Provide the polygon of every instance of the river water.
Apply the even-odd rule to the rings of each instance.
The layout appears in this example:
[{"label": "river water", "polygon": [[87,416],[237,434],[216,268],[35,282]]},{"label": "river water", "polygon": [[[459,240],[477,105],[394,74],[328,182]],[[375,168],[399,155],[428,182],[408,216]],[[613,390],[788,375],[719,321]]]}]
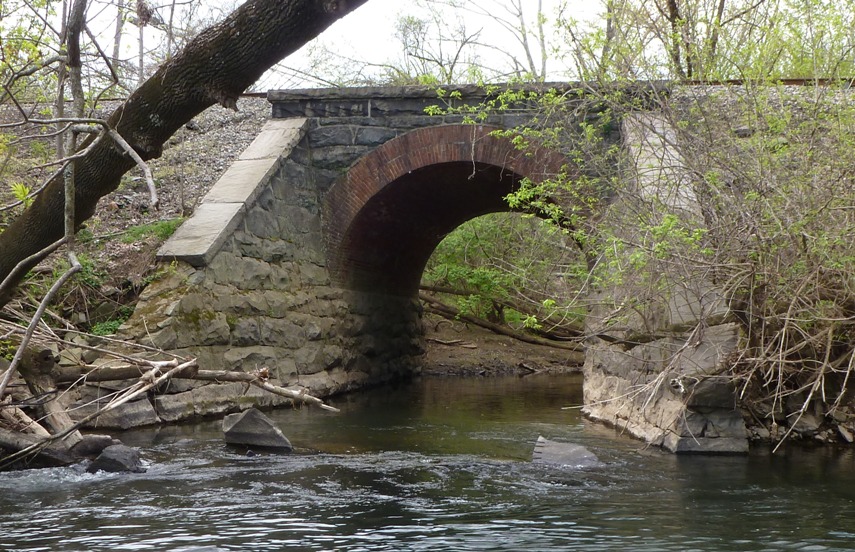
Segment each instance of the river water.
[{"label": "river water", "polygon": [[[537,376],[525,378],[471,379],[425,379],[335,399],[340,415],[314,409],[282,410],[270,414],[296,446],[306,450],[299,454],[249,456],[223,445],[218,421],[126,433],[121,439],[142,449],[149,466],[147,474],[87,474],[77,467],[0,474],[0,551],[93,550],[210,551],[226,550],[455,551],[478,550],[575,551],[622,550],[642,551],[855,550],[855,458],[852,451],[790,447],[774,455],[759,449],[744,457],[678,457],[655,450],[582,418],[575,406],[582,400],[579,376]],[[583,469],[538,465],[529,462],[537,436],[585,445],[600,458],[601,466]]]}]

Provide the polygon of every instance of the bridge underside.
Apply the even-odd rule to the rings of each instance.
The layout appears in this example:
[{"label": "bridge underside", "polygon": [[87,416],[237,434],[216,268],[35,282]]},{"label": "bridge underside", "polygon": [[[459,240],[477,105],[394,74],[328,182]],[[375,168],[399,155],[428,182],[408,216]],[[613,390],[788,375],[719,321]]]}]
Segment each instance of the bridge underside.
[{"label": "bridge underside", "polygon": [[431,254],[445,236],[467,220],[492,212],[507,211],[508,205],[504,198],[517,187],[520,177],[512,172],[493,165],[469,162],[452,162],[432,165],[414,170],[390,183],[364,205],[346,232],[338,253],[337,278],[345,288],[411,297],[417,293],[422,273]]}]

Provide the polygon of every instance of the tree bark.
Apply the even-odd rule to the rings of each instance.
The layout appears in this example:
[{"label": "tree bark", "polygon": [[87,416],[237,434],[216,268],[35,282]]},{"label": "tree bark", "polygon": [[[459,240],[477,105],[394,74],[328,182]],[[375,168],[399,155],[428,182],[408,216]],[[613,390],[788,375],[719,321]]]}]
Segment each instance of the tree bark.
[{"label": "tree bark", "polygon": [[[159,157],[166,140],[196,115],[216,103],[235,109],[237,98],[271,66],[315,37],[340,17],[363,4],[368,0],[250,0],[223,21],[201,33],[173,58],[165,63],[112,114],[108,121],[144,160]],[[63,237],[64,185],[60,174],[55,176],[30,207],[0,235],[0,282],[6,277],[18,263]],[[76,204],[76,228],[94,214],[99,199],[117,189],[122,175],[135,166],[134,161],[110,140],[104,139],[95,145],[87,155],[75,162]],[[9,301],[11,288],[21,280],[22,274],[0,293],[0,307]],[[81,144],[80,149],[87,147],[97,138],[91,137]],[[28,263],[28,268],[36,265],[40,258]]]}]

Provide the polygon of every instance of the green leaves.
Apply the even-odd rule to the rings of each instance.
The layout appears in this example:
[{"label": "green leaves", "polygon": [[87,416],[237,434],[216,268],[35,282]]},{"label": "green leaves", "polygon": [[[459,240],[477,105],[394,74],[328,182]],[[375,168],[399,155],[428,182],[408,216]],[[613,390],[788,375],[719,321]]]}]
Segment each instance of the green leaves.
[{"label": "green leaves", "polygon": [[30,195],[31,191],[30,187],[21,183],[12,183],[10,187],[14,196],[16,200],[22,203],[25,208],[28,207],[32,203],[33,199]]}]

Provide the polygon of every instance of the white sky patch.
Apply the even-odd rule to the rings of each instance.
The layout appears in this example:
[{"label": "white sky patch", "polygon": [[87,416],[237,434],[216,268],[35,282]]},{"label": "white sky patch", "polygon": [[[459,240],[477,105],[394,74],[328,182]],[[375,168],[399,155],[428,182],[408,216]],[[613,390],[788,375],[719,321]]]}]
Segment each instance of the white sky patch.
[{"label": "white sky patch", "polygon": [[[399,63],[404,55],[402,44],[396,37],[396,24],[402,15],[412,15],[428,19],[432,15],[413,1],[391,0],[370,0],[334,24],[318,38],[281,62],[276,69],[266,73],[252,89],[258,91],[279,88],[300,88],[329,86],[335,78],[335,71],[325,69],[324,64],[339,65],[339,72],[356,69],[375,76],[381,72],[380,65]],[[503,18],[512,24],[518,24],[513,15],[501,8],[511,0],[456,0],[461,8],[434,5],[440,21],[450,29],[462,24],[469,36],[477,33],[477,41],[480,45],[468,51],[482,66],[509,70],[512,66],[509,54],[521,61],[526,57],[515,35],[495,19]],[[567,80],[571,78],[566,67],[552,53],[551,48],[566,48],[554,24],[559,15],[560,0],[542,0],[550,52],[547,75],[548,80]],[[109,9],[110,0],[93,0],[89,7],[90,25],[104,47],[112,43],[115,26],[115,10]],[[592,20],[604,11],[601,0],[567,0],[563,16],[581,20]],[[124,25],[121,56],[129,66],[136,67],[139,54],[139,29],[130,21]],[[229,11],[242,2],[206,0],[197,13],[207,17]],[[164,50],[165,32],[147,26],[144,31],[144,50]],[[532,29],[536,24],[537,0],[522,0],[527,24]],[[156,6],[157,13],[164,22],[168,22],[171,2]],[[318,50],[320,45],[337,55],[328,60],[311,54],[313,49]],[[180,20],[183,2],[179,2],[174,21],[179,28],[185,23]],[[133,0],[125,1],[133,6]]]},{"label": "white sky patch", "polygon": [[[321,43],[331,51],[350,59],[354,62],[378,65],[397,62],[403,54],[402,45],[396,37],[396,23],[401,15],[428,17],[428,13],[413,2],[402,2],[398,0],[369,0],[367,3],[334,24],[317,39],[280,63],[279,70],[269,71],[253,89],[315,87],[328,85],[311,69],[310,51]],[[477,6],[496,7],[495,17],[505,18],[513,23],[511,15],[498,7],[502,0],[479,0],[475,2],[460,2],[466,9],[462,10],[436,6],[442,20],[452,27],[462,21],[468,34],[479,33],[478,42],[486,44],[476,49],[478,59],[485,66],[510,68],[508,52],[519,59],[524,57],[522,47],[512,33],[493,18],[475,13]],[[570,0],[563,14],[579,20],[592,20],[605,10],[599,0]],[[551,47],[561,47],[559,34],[554,24],[559,14],[560,0],[543,0],[543,10],[547,20],[546,34]],[[568,69],[551,56],[548,66],[548,80],[567,80]],[[536,24],[537,0],[523,0],[527,25],[531,28]]]}]

